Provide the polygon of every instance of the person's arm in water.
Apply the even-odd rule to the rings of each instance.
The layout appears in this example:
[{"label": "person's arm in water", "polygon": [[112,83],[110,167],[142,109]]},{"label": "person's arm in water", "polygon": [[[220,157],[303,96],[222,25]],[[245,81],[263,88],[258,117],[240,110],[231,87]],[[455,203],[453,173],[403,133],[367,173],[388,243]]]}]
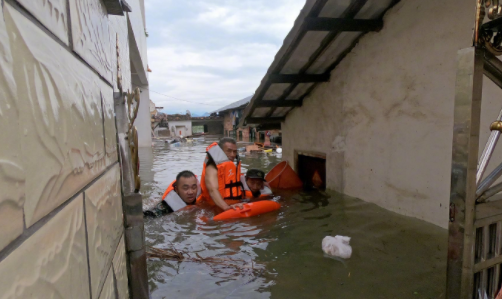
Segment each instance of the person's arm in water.
[{"label": "person's arm in water", "polygon": [[229,209],[230,207],[224,200],[219,192],[218,179],[218,174],[217,169],[214,165],[210,164],[206,166],[206,168],[205,183],[208,190],[209,194],[216,205],[225,211]]},{"label": "person's arm in water", "polygon": [[243,204],[241,203],[236,204],[229,206],[224,200],[219,192],[218,187],[218,174],[217,169],[214,165],[210,164],[206,166],[205,184],[212,199],[216,205],[225,211],[231,208],[235,210],[237,208],[243,209]]},{"label": "person's arm in water", "polygon": [[172,208],[163,200],[162,200],[152,209],[143,211],[144,216],[155,217],[162,216],[160,215],[168,214],[173,212]]}]

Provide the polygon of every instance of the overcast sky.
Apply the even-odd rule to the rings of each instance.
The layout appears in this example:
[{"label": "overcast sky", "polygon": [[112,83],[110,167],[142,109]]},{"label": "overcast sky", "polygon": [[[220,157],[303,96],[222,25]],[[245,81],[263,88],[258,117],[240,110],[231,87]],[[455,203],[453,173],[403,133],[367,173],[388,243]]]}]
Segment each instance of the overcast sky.
[{"label": "overcast sky", "polygon": [[[198,114],[210,112],[254,93],[304,4],[304,0],[145,0],[147,29],[148,33],[148,58],[150,70],[150,96],[157,106],[163,106],[166,113],[175,113],[189,111]],[[169,97],[190,101],[191,103],[174,99]]]}]

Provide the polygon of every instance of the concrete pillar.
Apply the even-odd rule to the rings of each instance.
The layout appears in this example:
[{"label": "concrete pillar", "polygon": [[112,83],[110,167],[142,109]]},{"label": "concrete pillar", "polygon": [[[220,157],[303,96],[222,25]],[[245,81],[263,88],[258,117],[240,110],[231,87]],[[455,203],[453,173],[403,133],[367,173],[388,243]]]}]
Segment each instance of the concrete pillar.
[{"label": "concrete pillar", "polygon": [[151,132],[151,128],[150,113],[149,108],[150,100],[148,86],[140,87],[141,91],[140,99],[140,106],[138,111],[138,115],[135,121],[136,126],[138,131],[138,141],[139,147],[151,147],[152,143]]}]

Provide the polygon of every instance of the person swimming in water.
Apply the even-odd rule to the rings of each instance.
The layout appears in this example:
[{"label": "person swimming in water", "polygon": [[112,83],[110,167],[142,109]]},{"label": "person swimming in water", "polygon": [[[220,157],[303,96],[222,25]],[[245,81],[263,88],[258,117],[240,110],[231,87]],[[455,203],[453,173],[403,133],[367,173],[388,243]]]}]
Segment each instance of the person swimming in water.
[{"label": "person swimming in water", "polygon": [[245,198],[250,199],[263,199],[268,198],[273,196],[272,192],[267,183],[265,179],[265,173],[258,169],[249,169],[246,174],[241,176],[241,184],[242,182]]},{"label": "person swimming in water", "polygon": [[144,211],[144,216],[157,216],[177,211],[189,205],[195,205],[197,196],[199,196],[201,192],[200,184],[195,174],[190,171],[186,170],[181,172],[176,176],[176,180],[172,182],[166,190],[162,198],[162,201],[152,210]]}]

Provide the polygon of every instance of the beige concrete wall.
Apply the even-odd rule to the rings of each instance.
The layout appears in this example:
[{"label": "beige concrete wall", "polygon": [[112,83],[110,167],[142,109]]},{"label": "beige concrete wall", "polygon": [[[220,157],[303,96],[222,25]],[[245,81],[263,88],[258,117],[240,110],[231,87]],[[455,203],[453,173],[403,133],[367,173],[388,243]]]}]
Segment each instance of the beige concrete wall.
[{"label": "beige concrete wall", "polygon": [[148,61],[147,60],[147,39],[145,29],[144,0],[135,0],[127,2],[131,5],[132,12],[128,13],[129,20],[133,35],[132,38],[134,38],[140,58],[140,64],[135,64],[137,67],[137,71],[147,72]]},{"label": "beige concrete wall", "polygon": [[192,121],[190,120],[181,120],[179,121],[170,121],[168,122],[170,133],[171,131],[171,136],[180,136],[180,130],[182,135],[185,137],[191,135],[192,135]]},{"label": "beige concrete wall", "polygon": [[140,147],[152,147],[152,140],[151,136],[152,132],[151,127],[151,115],[149,111],[149,103],[150,99],[148,86],[141,87],[140,101],[140,105],[138,110],[138,114],[134,124],[137,128],[138,132],[138,142]]},{"label": "beige concrete wall", "polygon": [[[457,51],[471,45],[474,10],[472,2],[466,1],[403,0],[386,14],[381,32],[367,34],[332,73],[330,82],[319,85],[305,101],[302,107],[292,110],[282,127],[283,137],[284,158],[293,164],[295,150],[317,151],[327,154],[327,187],[377,204],[392,211],[419,218],[443,227],[447,227],[449,198],[453,116],[453,109]],[[483,147],[488,135],[488,127],[502,106],[497,88],[485,77],[481,142]]]},{"label": "beige concrete wall", "polygon": [[68,1],[58,0],[6,0],[0,14],[0,90],[0,189],[0,298],[117,298],[128,298],[128,287],[121,198],[120,171],[116,146],[116,132],[113,99],[113,90],[117,91],[116,80],[117,75],[116,38],[118,33],[121,55],[123,84],[129,89],[131,84],[129,64],[127,17],[109,17],[101,0]]}]

